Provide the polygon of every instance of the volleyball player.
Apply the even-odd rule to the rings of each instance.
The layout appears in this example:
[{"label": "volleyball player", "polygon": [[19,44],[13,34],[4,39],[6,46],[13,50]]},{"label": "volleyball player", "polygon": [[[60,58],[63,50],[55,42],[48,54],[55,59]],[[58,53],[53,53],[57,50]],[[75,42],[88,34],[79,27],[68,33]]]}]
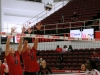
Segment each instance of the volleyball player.
[{"label": "volleyball player", "polygon": [[[19,47],[18,45],[18,50],[15,52],[13,48],[10,47],[10,37],[7,38],[6,47],[5,54],[7,63],[9,68],[9,75],[22,75],[22,70],[20,62],[20,55],[22,48],[22,38],[20,38]],[[11,31],[12,34],[15,30],[15,28],[12,28]]]},{"label": "volleyball player", "polygon": [[81,71],[86,71],[86,68],[85,64],[81,64]]},{"label": "volleyball player", "polygon": [[100,72],[99,72],[95,62],[91,60],[88,60],[86,63],[86,70],[85,75],[100,75]]},{"label": "volleyball player", "polygon": [[6,63],[6,59],[4,59],[4,61],[3,65],[5,65],[5,67],[6,67],[4,71],[5,73],[5,75],[9,75],[9,71],[7,61]]},{"label": "volleyball player", "polygon": [[3,66],[1,59],[0,62],[0,75],[4,75],[4,71],[6,67],[5,66],[4,64]]},{"label": "volleyball player", "polygon": [[39,70],[38,75],[41,73],[41,75],[46,75],[50,73],[51,75],[52,73],[52,72],[50,68],[46,65],[46,61],[44,60],[43,59],[42,64],[40,68],[40,72]]},{"label": "volleyball player", "polygon": [[[24,75],[36,75],[36,72],[40,71],[39,70],[39,64],[37,62],[36,52],[38,45],[38,38],[36,38],[34,42],[34,44],[32,48],[31,48],[29,44],[28,46],[28,42],[29,41],[25,40],[24,45],[22,51],[22,56],[24,64]],[[41,30],[41,25],[39,22],[37,26],[36,26],[39,33],[40,28]],[[31,31],[29,27],[28,32],[29,33],[31,33],[32,29]]]}]

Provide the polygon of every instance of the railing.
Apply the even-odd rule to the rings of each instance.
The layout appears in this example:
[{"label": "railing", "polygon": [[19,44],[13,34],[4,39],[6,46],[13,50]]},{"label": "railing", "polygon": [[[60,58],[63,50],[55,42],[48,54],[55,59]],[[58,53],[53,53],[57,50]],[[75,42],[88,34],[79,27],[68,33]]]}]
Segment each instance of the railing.
[{"label": "railing", "polygon": [[[41,29],[41,31],[44,31],[44,34],[45,34],[46,30],[49,30],[52,31],[52,30],[56,30],[56,33],[58,33],[58,31],[59,29],[68,29],[70,30],[74,28],[87,28],[87,27],[91,27],[91,26],[99,26],[99,28],[98,29],[100,30],[100,19],[95,19],[96,20],[76,21],[76,22],[65,22],[66,23],[46,24],[46,25],[43,25],[43,28]],[[11,26],[12,23],[11,24],[9,23],[3,25],[6,26],[6,28],[2,28],[2,30],[3,32],[10,32],[11,29],[11,27],[14,27],[15,26],[15,27],[17,27],[18,30],[15,30],[20,33],[21,32],[21,27],[20,24],[19,25],[14,24],[14,26]],[[86,25],[87,22],[95,23],[94,24],[88,24],[88,25]],[[77,26],[77,23],[82,23],[82,25],[79,26]],[[36,30],[35,30],[35,27],[33,28],[33,34]],[[66,27],[59,27],[59,25],[62,25]],[[53,28],[49,28],[47,29],[48,26],[54,27]],[[96,21],[98,21],[98,25],[97,24],[95,24]],[[76,24],[76,26],[73,26],[73,24]],[[64,34],[64,33],[59,33],[59,34]],[[51,33],[50,35],[52,35]],[[11,27],[8,26],[11,26]],[[10,24],[10,25],[9,24]],[[67,33],[66,33],[67,34]]]},{"label": "railing", "polygon": [[[56,11],[64,6],[69,2],[64,0],[63,0],[60,2],[56,2],[53,6],[53,8],[49,11],[43,10],[45,11],[43,11],[37,15],[33,17],[27,21],[22,24],[18,24],[14,23],[16,24],[12,23],[5,23],[3,27],[2,25],[2,31],[6,32],[10,32],[11,27],[16,27],[18,29],[16,31],[20,32],[22,30],[20,30],[23,25],[28,25],[28,27],[30,27],[34,25],[48,16]],[[31,24],[29,24],[30,21]]]},{"label": "railing", "polygon": [[[64,6],[69,2],[67,1],[62,0],[61,2],[58,2],[53,5],[53,8],[49,11],[44,10],[44,11],[33,17],[21,25],[25,25],[25,24],[29,26],[32,26],[42,20],[47,17],[51,14],[58,10]],[[30,21],[31,24],[29,24]],[[33,19],[36,18],[35,20]]]},{"label": "railing", "polygon": [[[93,20],[89,20],[83,21],[69,22],[62,23],[50,24],[43,25],[43,27],[41,31],[44,31],[44,35],[47,29],[48,30],[56,30],[56,33],[58,33],[58,30],[61,29],[70,29],[70,30],[74,28],[84,28],[84,29],[88,27],[95,26],[99,26],[98,30],[99,29],[100,31],[100,19],[97,19]],[[89,22],[93,23],[98,22],[98,24],[94,24],[86,25],[86,23],[88,23]],[[74,27],[71,25],[76,24],[78,23],[82,23],[81,24],[80,26],[74,26]],[[49,26],[54,27],[56,28],[46,29],[48,28],[45,28]],[[65,27],[57,27],[60,25],[67,26]],[[33,32],[37,30],[33,29]],[[52,35],[51,33],[50,35]],[[62,34],[63,34],[63,33],[62,32]]]}]

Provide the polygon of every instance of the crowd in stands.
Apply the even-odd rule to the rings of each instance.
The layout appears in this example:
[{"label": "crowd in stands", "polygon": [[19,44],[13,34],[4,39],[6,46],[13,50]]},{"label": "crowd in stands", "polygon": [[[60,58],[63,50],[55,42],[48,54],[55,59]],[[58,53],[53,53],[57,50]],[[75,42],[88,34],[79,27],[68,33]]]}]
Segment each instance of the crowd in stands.
[{"label": "crowd in stands", "polygon": [[66,45],[64,45],[63,49],[58,46],[60,45],[57,45],[56,52],[61,53],[61,52],[65,52],[70,51],[68,52],[73,52],[73,51],[72,44],[71,46],[70,44],[68,49]]}]

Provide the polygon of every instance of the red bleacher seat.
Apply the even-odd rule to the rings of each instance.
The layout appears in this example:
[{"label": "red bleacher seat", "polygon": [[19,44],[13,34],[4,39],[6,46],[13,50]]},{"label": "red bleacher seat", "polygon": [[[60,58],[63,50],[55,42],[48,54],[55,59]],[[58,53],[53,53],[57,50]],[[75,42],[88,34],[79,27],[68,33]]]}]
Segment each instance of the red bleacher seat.
[{"label": "red bleacher seat", "polygon": [[62,57],[65,59],[67,59],[67,56],[65,55]]},{"label": "red bleacher seat", "polygon": [[77,55],[73,55],[73,59],[75,59],[79,57]]},{"label": "red bleacher seat", "polygon": [[51,63],[50,66],[54,66],[55,64],[56,63]]},{"label": "red bleacher seat", "polygon": [[74,67],[77,66],[77,63],[73,62],[72,64]]},{"label": "red bleacher seat", "polygon": [[56,67],[53,67],[50,69],[55,70],[56,70]]},{"label": "red bleacher seat", "polygon": [[77,55],[78,53],[79,52],[75,52],[74,50],[73,54]]},{"label": "red bleacher seat", "polygon": [[63,70],[69,70],[69,67],[64,67]]},{"label": "red bleacher seat", "polygon": [[71,58],[69,59],[73,58],[72,55],[68,55],[68,58]]},{"label": "red bleacher seat", "polygon": [[77,70],[80,70],[80,67],[76,67],[73,69]]},{"label": "red bleacher seat", "polygon": [[72,62],[77,62],[77,59],[73,59]]},{"label": "red bleacher seat", "polygon": [[65,64],[68,66],[69,66],[73,65],[70,63]]},{"label": "red bleacher seat", "polygon": [[91,52],[92,51],[96,50],[94,48],[90,48]]},{"label": "red bleacher seat", "polygon": [[83,59],[83,55],[80,54],[78,57],[79,59]]},{"label": "red bleacher seat", "polygon": [[71,67],[68,69],[73,70],[74,70],[74,67]]},{"label": "red bleacher seat", "polygon": [[84,59],[78,59],[79,64],[81,62],[82,63]]},{"label": "red bleacher seat", "polygon": [[98,51],[96,50],[100,50],[100,48],[96,48],[95,50]]}]

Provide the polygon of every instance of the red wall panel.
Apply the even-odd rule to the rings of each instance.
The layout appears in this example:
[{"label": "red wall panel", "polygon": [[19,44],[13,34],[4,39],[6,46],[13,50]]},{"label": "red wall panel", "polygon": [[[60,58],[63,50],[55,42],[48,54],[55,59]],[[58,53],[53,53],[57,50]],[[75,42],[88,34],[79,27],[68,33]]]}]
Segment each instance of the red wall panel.
[{"label": "red wall panel", "polygon": [[95,34],[95,38],[100,39],[100,31],[96,31]]}]

